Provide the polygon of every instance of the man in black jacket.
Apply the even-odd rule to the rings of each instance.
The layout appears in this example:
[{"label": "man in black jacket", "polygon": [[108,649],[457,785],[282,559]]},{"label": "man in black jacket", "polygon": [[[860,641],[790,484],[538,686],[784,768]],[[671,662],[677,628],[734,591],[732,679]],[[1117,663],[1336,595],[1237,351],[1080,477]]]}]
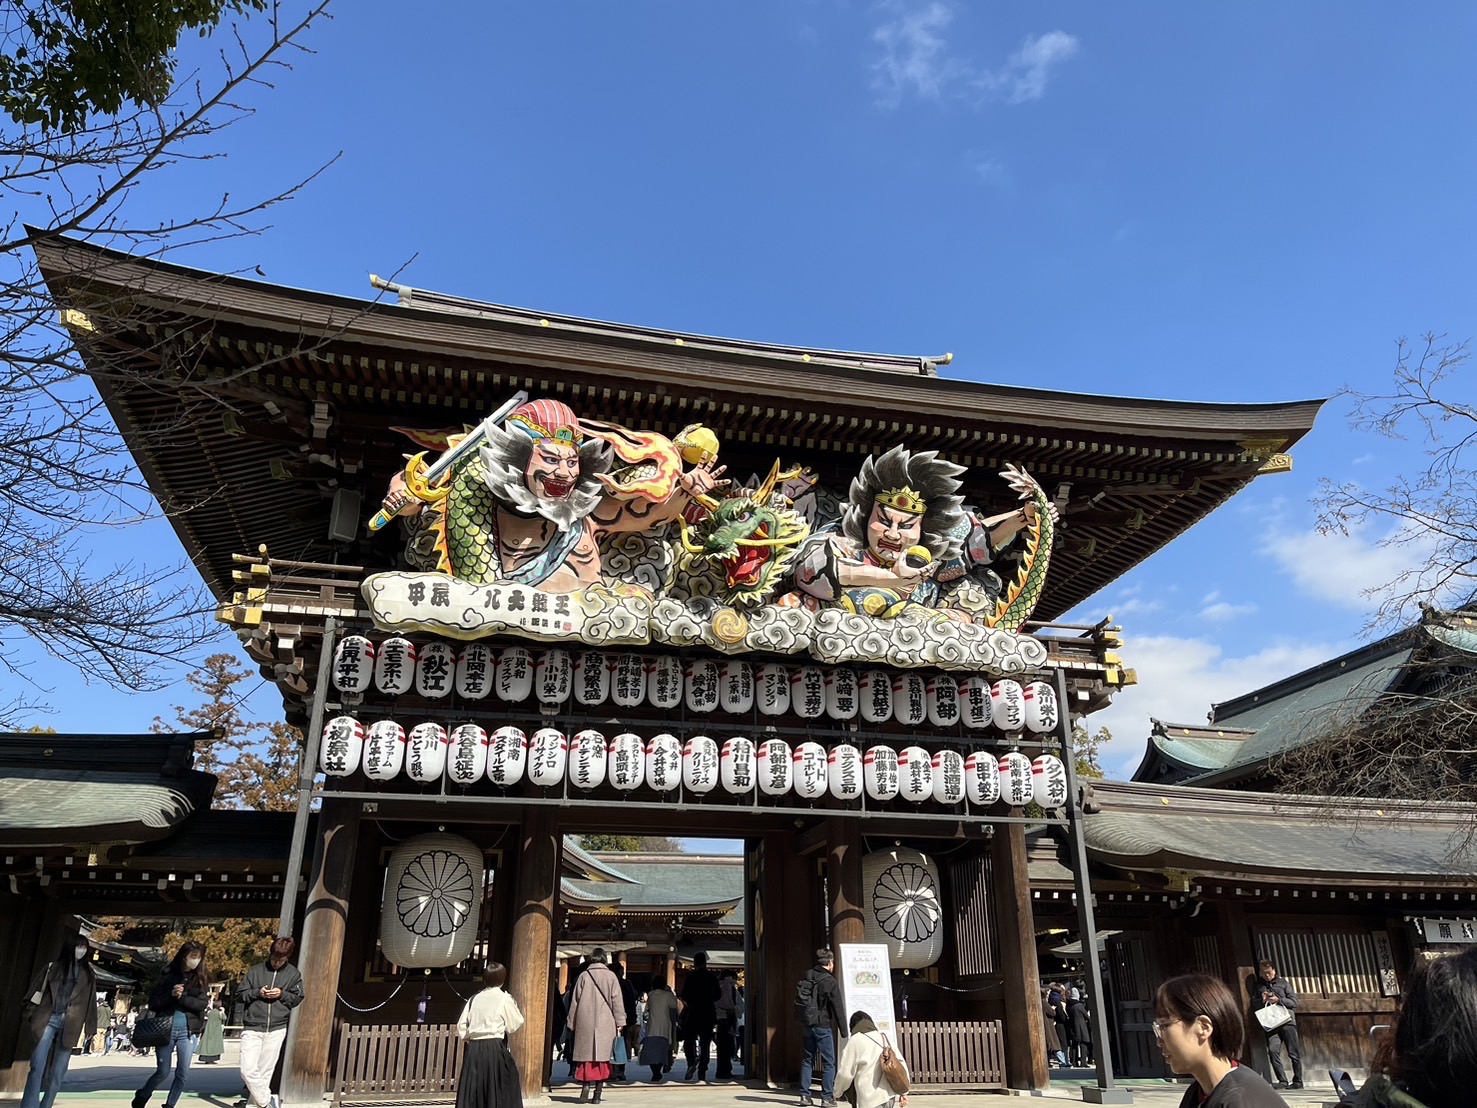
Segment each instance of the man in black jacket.
[{"label": "man in black jacket", "polygon": [[[1275,964],[1270,960],[1262,960],[1258,966],[1260,980],[1258,1009],[1279,1003],[1286,1008],[1291,1018],[1279,1027],[1266,1032],[1268,1052],[1276,1079],[1276,1087],[1280,1089],[1300,1089],[1304,1087],[1299,1035],[1296,1028],[1295,1013],[1298,1003],[1296,996],[1290,984],[1278,976]],[[1293,1081],[1289,1084],[1286,1079],[1280,1048],[1285,1045],[1293,1070]]]},{"label": "man in black jacket", "polygon": [[803,1055],[800,1070],[800,1102],[802,1106],[812,1105],[811,1085],[814,1070],[818,1063],[821,1070],[822,1108],[835,1108],[836,1051],[833,1026],[842,1019],[840,989],[833,974],[835,957],[829,948],[823,947],[816,951],[816,966],[809,970],[797,987],[797,1016],[804,1026]]},{"label": "man in black jacket", "polygon": [[707,966],[707,953],[699,951],[693,956],[694,968],[687,975],[680,996],[682,1004],[681,1021],[684,1039],[684,1053],[687,1065],[684,1081],[706,1080],[710,1053],[710,1044],[716,1024],[716,1006],[721,992],[717,977]]},{"label": "man in black jacket", "polygon": [[302,1002],[304,995],[301,973],[287,961],[295,951],[295,939],[283,935],[273,941],[267,962],[252,966],[236,992],[243,1029],[240,1042],[240,1068],[251,1108],[267,1108],[273,1101],[269,1086],[286,1037],[290,1010]]}]

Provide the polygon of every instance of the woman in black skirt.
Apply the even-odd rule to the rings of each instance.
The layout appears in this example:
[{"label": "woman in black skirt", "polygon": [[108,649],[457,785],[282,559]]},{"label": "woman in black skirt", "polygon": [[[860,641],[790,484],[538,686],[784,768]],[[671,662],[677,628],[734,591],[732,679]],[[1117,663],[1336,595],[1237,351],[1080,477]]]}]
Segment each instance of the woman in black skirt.
[{"label": "woman in black skirt", "polygon": [[458,1023],[458,1034],[466,1043],[456,1097],[456,1108],[522,1108],[521,1080],[514,1060],[506,1044],[506,1036],[522,1027],[525,1019],[512,997],[503,989],[507,976],[506,968],[500,963],[488,962],[483,973],[484,989],[467,1001]]}]

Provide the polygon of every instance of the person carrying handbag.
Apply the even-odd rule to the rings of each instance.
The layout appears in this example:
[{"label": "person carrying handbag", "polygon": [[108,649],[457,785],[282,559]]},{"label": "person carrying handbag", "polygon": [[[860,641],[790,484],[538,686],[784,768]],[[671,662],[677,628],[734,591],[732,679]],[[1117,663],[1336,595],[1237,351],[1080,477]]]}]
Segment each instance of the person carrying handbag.
[{"label": "person carrying handbag", "polygon": [[97,1029],[96,974],[88,958],[90,947],[87,940],[74,931],[64,937],[57,956],[33,981],[25,996],[26,1007],[22,1020],[35,1042],[20,1108],[52,1108],[69,1066],[72,1046],[85,1034],[91,1039]]},{"label": "person carrying handbag", "polygon": [[[1263,960],[1258,964],[1259,984],[1258,1004],[1255,1014],[1267,1037],[1267,1050],[1276,1079],[1275,1087],[1281,1089],[1303,1089],[1303,1070],[1295,1012],[1298,1000],[1290,984],[1279,976],[1275,964],[1270,960]],[[1281,1052],[1284,1045],[1293,1069],[1293,1081],[1287,1082]]]},{"label": "person carrying handbag", "polygon": [[852,1014],[849,1023],[849,1036],[838,1063],[834,1093],[838,1099],[850,1089],[855,1089],[856,1108],[905,1108],[908,1100],[907,1093],[910,1076],[906,1062],[887,1035],[881,1033],[868,1013],[859,1011]]},{"label": "person carrying handbag", "polygon": [[[193,940],[181,946],[160,981],[149,994],[149,1007],[152,1015],[166,1017],[169,1022],[169,1039],[161,1045],[155,1045],[156,1069],[132,1098],[132,1108],[144,1108],[153,1092],[173,1076],[165,1101],[166,1108],[174,1108],[180,1098],[204,1025],[203,1014],[208,1004],[210,979],[205,961],[206,946]],[[135,1037],[142,1040],[142,1019]]]}]

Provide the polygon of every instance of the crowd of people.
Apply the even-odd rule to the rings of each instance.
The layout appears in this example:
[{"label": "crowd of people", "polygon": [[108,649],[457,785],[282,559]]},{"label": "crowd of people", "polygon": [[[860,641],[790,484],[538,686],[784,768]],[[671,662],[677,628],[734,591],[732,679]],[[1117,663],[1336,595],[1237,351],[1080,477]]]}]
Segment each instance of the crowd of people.
[{"label": "crowd of people", "polygon": [[1060,1068],[1093,1066],[1093,1050],[1087,994],[1084,983],[1080,981],[1070,986],[1059,982],[1047,984],[1042,990],[1044,1040],[1049,1066]]}]

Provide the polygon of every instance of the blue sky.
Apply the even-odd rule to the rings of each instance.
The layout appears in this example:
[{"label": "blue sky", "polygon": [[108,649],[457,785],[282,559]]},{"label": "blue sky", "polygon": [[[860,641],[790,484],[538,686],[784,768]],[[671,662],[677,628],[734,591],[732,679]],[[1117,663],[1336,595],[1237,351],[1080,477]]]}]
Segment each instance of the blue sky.
[{"label": "blue sky", "polygon": [[[229,157],[158,175],[137,198],[139,214],[191,211],[218,197],[268,195],[342,151],[342,157],[299,196],[272,210],[267,233],[174,256],[209,270],[263,270],[271,282],[364,296],[370,270],[427,288],[578,315],[802,345],[956,356],[950,375],[1063,390],[1208,401],[1286,401],[1387,385],[1397,337],[1431,331],[1473,336],[1477,197],[1477,9],[1467,3],[1240,5],[870,3],[812,0],[735,5],[652,3],[397,4],[355,0],[309,36],[314,53],[249,97],[258,114],[214,141]],[[1309,498],[1320,476],[1377,485],[1420,464],[1419,447],[1352,434],[1336,400],[1295,454],[1294,473],[1265,479],[1075,614],[1118,617],[1141,682],[1094,722],[1114,729],[1108,767],[1123,776],[1137,763],[1150,717],[1201,720],[1208,706],[1356,645],[1371,605],[1358,594],[1399,568],[1369,533],[1338,542],[1315,535]],[[62,730],[142,728],[173,696],[122,697],[41,662],[35,672],[57,710],[41,721]],[[169,529],[154,525],[122,544],[157,559],[180,556]]]}]

